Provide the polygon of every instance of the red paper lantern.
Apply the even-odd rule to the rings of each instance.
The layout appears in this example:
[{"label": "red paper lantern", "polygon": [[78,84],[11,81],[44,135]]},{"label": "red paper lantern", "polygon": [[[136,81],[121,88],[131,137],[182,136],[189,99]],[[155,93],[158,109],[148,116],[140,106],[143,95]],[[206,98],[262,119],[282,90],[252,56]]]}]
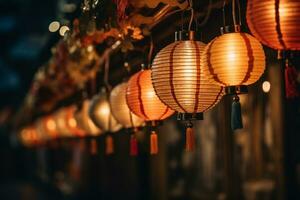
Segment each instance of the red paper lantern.
[{"label": "red paper lantern", "polygon": [[252,34],[257,38],[264,44],[272,48],[280,50],[300,50],[300,0],[273,0],[275,1],[267,0],[248,0],[247,7],[247,15],[246,17],[248,25]]}]

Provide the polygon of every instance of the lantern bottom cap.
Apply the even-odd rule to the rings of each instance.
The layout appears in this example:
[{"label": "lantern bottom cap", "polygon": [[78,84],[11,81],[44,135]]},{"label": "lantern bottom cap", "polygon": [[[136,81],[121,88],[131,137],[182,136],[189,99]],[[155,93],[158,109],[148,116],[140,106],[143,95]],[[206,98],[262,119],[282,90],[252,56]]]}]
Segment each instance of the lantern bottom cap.
[{"label": "lantern bottom cap", "polygon": [[239,85],[237,86],[229,86],[225,87],[225,91],[226,95],[233,95],[240,94],[244,94],[248,93],[248,89],[246,85]]},{"label": "lantern bottom cap", "polygon": [[177,116],[177,120],[187,121],[196,120],[202,120],[204,119],[203,114],[204,113],[178,113]]}]

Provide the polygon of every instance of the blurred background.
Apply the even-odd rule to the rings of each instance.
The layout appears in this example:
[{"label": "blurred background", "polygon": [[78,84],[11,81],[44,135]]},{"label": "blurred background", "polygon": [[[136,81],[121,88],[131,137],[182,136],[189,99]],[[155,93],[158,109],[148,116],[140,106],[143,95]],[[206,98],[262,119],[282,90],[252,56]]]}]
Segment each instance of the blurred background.
[{"label": "blurred background", "polygon": [[[300,199],[300,104],[299,97],[287,98],[285,94],[284,81],[284,62],[277,59],[277,52],[266,47],[267,69],[261,80],[249,87],[249,94],[240,96],[243,112],[244,129],[233,132],[230,127],[230,111],[231,97],[224,97],[219,105],[205,114],[205,120],[194,123],[196,134],[196,152],[189,153],[184,151],[184,125],[176,120],[176,116],[171,117],[158,128],[159,142],[159,155],[149,156],[149,128],[143,128],[138,134],[140,152],[137,157],[132,157],[128,154],[130,133],[123,129],[113,134],[115,145],[115,154],[107,156],[104,152],[104,136],[97,137],[98,151],[96,155],[90,153],[89,138],[62,139],[47,145],[27,147],[20,143],[17,136],[19,128],[43,115],[51,113],[61,107],[78,101],[78,96],[75,92],[51,106],[47,104],[46,109],[41,109],[51,94],[46,89],[36,94],[39,101],[30,111],[24,109],[24,102],[28,93],[32,91],[35,75],[41,67],[51,59],[54,53],[53,47],[63,40],[60,31],[52,32],[49,25],[54,21],[71,28],[73,20],[82,15],[83,0],[12,0],[8,1],[0,0],[0,155],[2,161],[0,165],[0,199],[18,199],[22,200],[49,199],[141,199],[145,200],[166,199],[197,199],[201,200],[218,199]],[[109,80],[112,85],[119,83],[127,73],[123,66],[124,60],[130,64],[132,73],[138,71],[146,56],[144,52],[149,48],[149,36],[144,39],[134,43],[136,49],[125,53],[121,51],[114,53],[111,57],[111,67]],[[200,28],[202,41],[207,43],[216,36],[220,34],[219,30],[223,23],[222,16],[223,1],[214,0],[194,1],[195,10],[199,12],[199,18],[206,21]],[[189,21],[189,13],[175,12],[150,25],[154,44],[154,54],[174,40],[174,32]],[[170,0],[161,2],[156,8],[135,8],[134,12],[151,17],[161,9]],[[298,70],[298,90],[300,79],[300,61],[298,52],[294,52],[289,62]],[[240,1],[243,25],[243,30],[248,31],[245,18],[246,1]],[[102,14],[107,9],[108,1],[99,1]],[[108,44],[98,46],[98,52],[102,53]],[[201,13],[206,13],[210,5],[210,13],[207,19]],[[227,16],[230,21],[230,6],[227,6]]]}]

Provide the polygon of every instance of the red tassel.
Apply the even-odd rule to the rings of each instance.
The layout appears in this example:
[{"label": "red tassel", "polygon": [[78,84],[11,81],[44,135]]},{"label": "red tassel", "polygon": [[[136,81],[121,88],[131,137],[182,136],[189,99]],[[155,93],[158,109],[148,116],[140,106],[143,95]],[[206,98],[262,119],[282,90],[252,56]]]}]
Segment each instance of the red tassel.
[{"label": "red tassel", "polygon": [[194,131],[193,127],[187,127],[186,130],[186,151],[191,152],[195,150],[195,140]]},{"label": "red tassel", "polygon": [[106,154],[106,155],[110,155],[114,153],[114,145],[112,136],[108,135],[107,137],[106,135],[106,152],[105,150]]},{"label": "red tassel", "polygon": [[290,99],[291,98],[299,97],[300,95],[300,93],[298,89],[297,80],[298,73],[295,67],[293,66],[288,66],[288,62],[286,62],[285,73],[285,84],[286,94],[286,98]]},{"label": "red tassel", "polygon": [[130,155],[133,156],[137,156],[138,154],[138,145],[136,137],[133,133],[131,136],[130,143]]},{"label": "red tassel", "polygon": [[150,154],[153,155],[157,154],[158,152],[158,140],[157,135],[155,131],[152,131],[150,137]]},{"label": "red tassel", "polygon": [[97,146],[97,142],[96,139],[92,139],[90,145],[90,152],[92,155],[96,155],[98,152]]}]

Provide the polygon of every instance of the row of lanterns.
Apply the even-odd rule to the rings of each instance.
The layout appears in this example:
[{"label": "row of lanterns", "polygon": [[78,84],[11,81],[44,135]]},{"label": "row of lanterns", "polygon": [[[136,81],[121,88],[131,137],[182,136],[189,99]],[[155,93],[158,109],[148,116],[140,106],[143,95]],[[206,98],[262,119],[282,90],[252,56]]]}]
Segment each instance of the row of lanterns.
[{"label": "row of lanterns", "polygon": [[[193,120],[203,119],[203,113],[216,105],[225,94],[234,96],[232,107],[231,125],[233,129],[242,128],[241,109],[238,95],[247,92],[247,86],[257,81],[262,75],[265,69],[265,55],[261,42],[266,45],[281,50],[299,50],[300,38],[295,31],[299,24],[298,16],[300,12],[300,3],[296,1],[286,0],[269,3],[256,0],[248,0],[247,19],[250,29],[255,36],[240,32],[239,26],[235,24],[233,32],[224,30],[224,34],[215,38],[207,45],[197,40],[193,31],[183,31],[175,33],[175,42],[162,49],[155,57],[151,66],[133,75],[129,80],[118,85],[109,93],[105,91],[97,95],[91,100],[85,100],[79,110],[74,107],[69,107],[62,110],[50,117],[46,117],[39,121],[35,127],[30,127],[21,131],[21,139],[28,143],[29,139],[34,143],[38,143],[40,132],[45,133],[43,137],[47,139],[51,139],[61,136],[75,135],[80,137],[88,135],[97,136],[105,132],[116,132],[122,127],[134,130],[130,141],[131,147],[130,152],[133,156],[137,154],[137,142],[134,132],[140,127],[149,124],[151,128],[150,141],[150,153],[155,155],[158,151],[156,127],[161,121],[169,117],[176,111],[178,115],[178,119],[187,121],[186,126],[186,149],[190,151],[194,149]],[[106,136],[107,152],[113,152],[111,135]],[[274,26],[268,27],[272,22]]]}]

